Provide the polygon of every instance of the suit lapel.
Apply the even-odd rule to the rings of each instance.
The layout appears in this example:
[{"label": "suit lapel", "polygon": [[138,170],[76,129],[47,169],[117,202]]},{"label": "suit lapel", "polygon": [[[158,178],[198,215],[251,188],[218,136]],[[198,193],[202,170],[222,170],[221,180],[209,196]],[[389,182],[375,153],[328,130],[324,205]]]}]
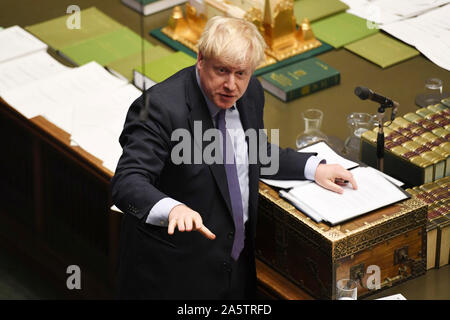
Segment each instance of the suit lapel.
[{"label": "suit lapel", "polygon": [[[186,89],[186,100],[190,109],[189,123],[191,131],[194,136],[194,142],[201,151],[202,149],[202,156],[204,148],[211,142],[202,140],[202,138],[206,130],[214,128],[212,120],[206,102],[200,89],[198,86],[195,74],[195,66],[193,66],[191,74],[191,79],[187,82]],[[220,164],[208,165],[216,182],[221,194],[224,199],[231,216],[232,216],[231,202],[228,187],[224,165]],[[199,124],[201,124],[201,130],[199,130]]]}]

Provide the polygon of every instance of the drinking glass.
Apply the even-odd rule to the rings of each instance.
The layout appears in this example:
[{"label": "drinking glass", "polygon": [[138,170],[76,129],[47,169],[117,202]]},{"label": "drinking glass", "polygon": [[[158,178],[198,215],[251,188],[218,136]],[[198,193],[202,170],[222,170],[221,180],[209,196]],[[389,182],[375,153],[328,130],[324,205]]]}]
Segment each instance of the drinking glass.
[{"label": "drinking glass", "polygon": [[424,101],[427,106],[429,105],[433,105],[439,103],[442,97],[442,91],[443,85],[442,80],[441,80],[437,78],[430,78],[425,81]]},{"label": "drinking glass", "polygon": [[337,282],[336,299],[339,300],[357,300],[357,282],[353,280],[349,279],[342,279],[338,281]]}]

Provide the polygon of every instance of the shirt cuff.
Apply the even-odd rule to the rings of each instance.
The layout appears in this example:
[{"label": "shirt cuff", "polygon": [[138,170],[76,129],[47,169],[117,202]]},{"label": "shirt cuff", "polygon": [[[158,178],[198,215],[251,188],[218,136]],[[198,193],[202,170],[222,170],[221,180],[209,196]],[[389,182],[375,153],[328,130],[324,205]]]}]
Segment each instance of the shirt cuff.
[{"label": "shirt cuff", "polygon": [[157,202],[152,208],[147,216],[146,223],[150,224],[164,227],[168,226],[168,219],[170,211],[176,206],[182,204],[182,203],[171,198],[167,197]]},{"label": "shirt cuff", "polygon": [[308,158],[308,159],[305,166],[304,173],[305,178],[309,180],[315,181],[315,173],[317,168],[319,164],[324,163],[326,163],[326,160],[322,158],[320,158],[316,156],[312,156]]}]

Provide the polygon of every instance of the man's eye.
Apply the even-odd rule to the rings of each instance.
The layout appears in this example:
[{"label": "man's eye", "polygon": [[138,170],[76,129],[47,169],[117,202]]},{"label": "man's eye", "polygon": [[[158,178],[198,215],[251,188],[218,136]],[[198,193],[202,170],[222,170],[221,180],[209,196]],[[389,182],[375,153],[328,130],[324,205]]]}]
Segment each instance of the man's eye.
[{"label": "man's eye", "polygon": [[220,68],[217,70],[221,73],[224,73],[225,72],[225,68]]}]

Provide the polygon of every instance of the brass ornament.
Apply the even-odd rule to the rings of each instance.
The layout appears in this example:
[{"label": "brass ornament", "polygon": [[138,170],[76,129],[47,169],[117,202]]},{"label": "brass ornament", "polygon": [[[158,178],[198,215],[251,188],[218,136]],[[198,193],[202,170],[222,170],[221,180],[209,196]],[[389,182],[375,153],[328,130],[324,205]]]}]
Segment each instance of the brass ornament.
[{"label": "brass ornament", "polygon": [[203,0],[203,13],[199,13],[188,1],[185,6],[185,15],[179,6],[175,7],[166,27],[162,28],[162,32],[172,39],[181,43],[196,53],[198,52],[197,44],[207,20],[213,16],[220,15],[241,18],[253,23],[261,33],[267,45],[265,61],[259,65],[257,69],[267,66],[321,46],[321,42],[315,38],[308,19],[304,19],[297,30],[296,19],[293,13],[293,0],[266,0],[252,1],[244,0],[240,1],[232,0]]}]

